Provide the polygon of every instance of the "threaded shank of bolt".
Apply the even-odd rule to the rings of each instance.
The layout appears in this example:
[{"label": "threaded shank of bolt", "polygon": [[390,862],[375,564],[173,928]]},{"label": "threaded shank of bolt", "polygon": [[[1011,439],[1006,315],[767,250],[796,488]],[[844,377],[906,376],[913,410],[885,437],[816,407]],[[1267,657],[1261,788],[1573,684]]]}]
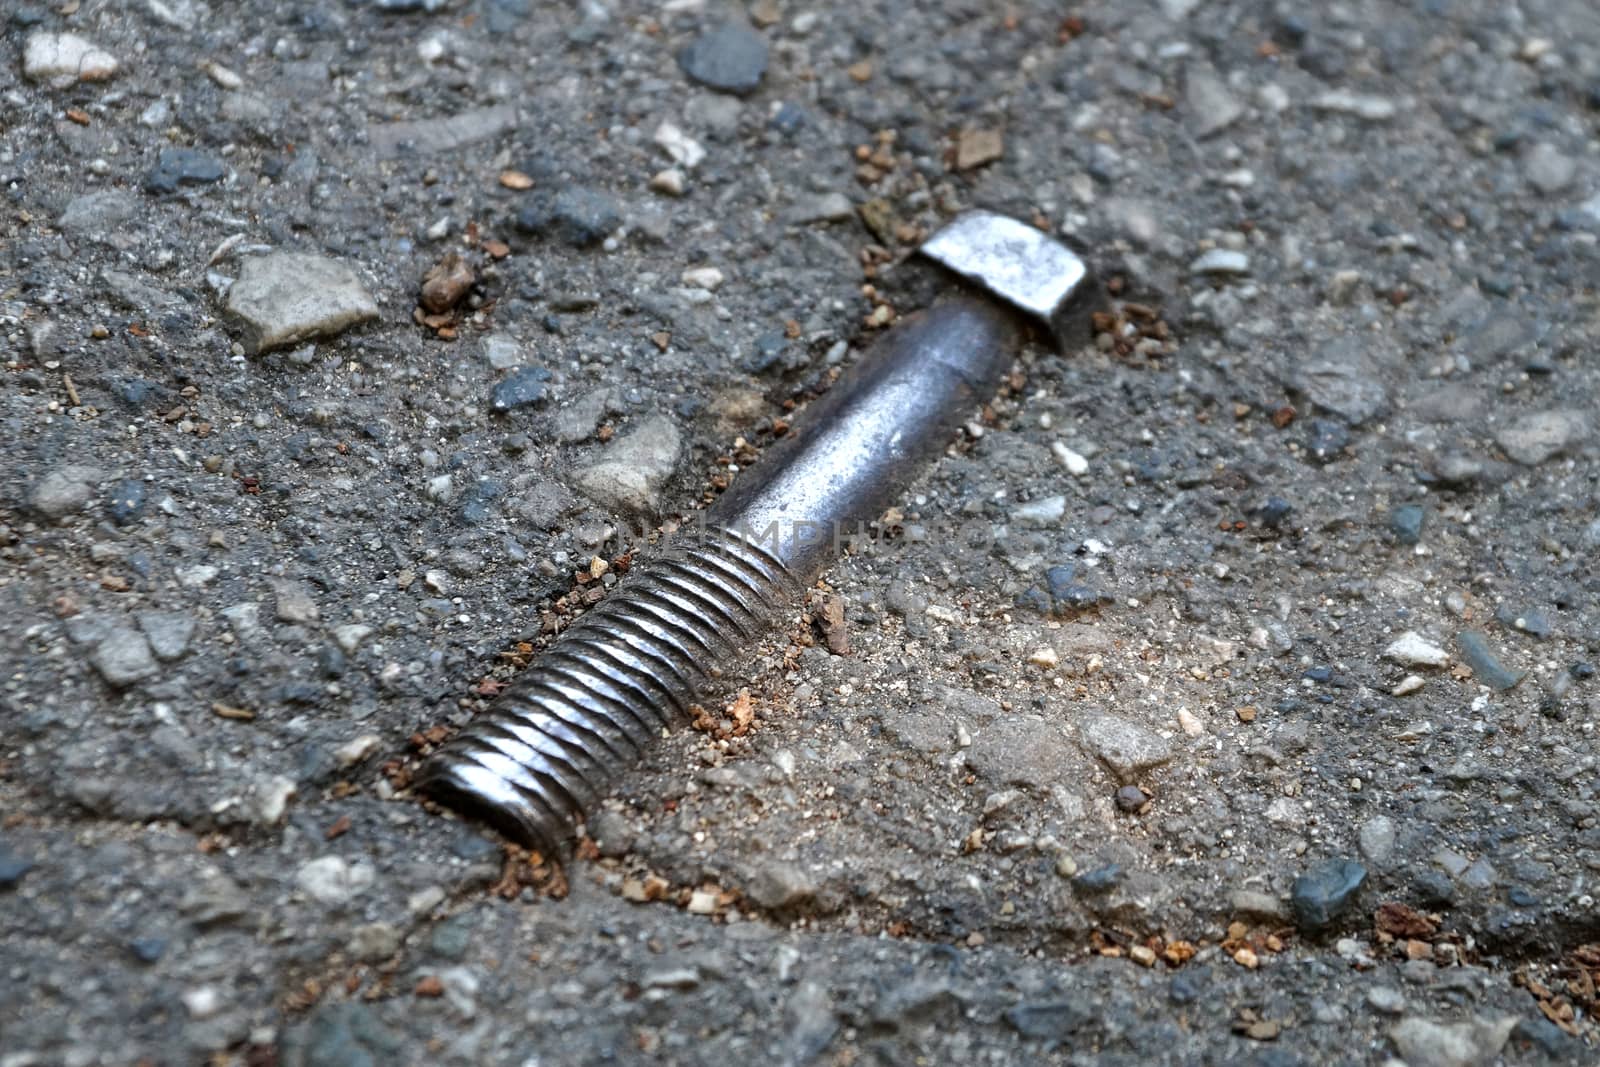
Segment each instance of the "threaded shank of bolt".
[{"label": "threaded shank of bolt", "polygon": [[554,854],[572,838],[576,826],[664,728],[679,721],[713,683],[718,667],[742,655],[800,590],[800,581],[756,541],[721,527],[700,527],[624,579],[610,595],[571,626],[487,708],[424,765],[418,786],[448,805],[486,820],[514,839]]}]

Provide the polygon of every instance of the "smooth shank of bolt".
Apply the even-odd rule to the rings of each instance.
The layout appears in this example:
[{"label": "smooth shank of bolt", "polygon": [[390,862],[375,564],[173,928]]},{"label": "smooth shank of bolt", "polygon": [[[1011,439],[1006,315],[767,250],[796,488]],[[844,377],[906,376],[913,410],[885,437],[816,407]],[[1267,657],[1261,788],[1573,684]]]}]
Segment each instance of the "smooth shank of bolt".
[{"label": "smooth shank of bolt", "polygon": [[841,541],[893,505],[976,407],[990,398],[1013,355],[1017,325],[1010,313],[991,301],[961,294],[902,322],[874,347],[705,513],[703,522],[687,524],[654,559],[637,566],[604,600],[574,623],[483,712],[423,765],[419,787],[447,805],[489,822],[513,839],[554,854],[565,848],[577,825],[664,727],[678,722],[711,686],[721,666],[737,661],[834,558]]}]

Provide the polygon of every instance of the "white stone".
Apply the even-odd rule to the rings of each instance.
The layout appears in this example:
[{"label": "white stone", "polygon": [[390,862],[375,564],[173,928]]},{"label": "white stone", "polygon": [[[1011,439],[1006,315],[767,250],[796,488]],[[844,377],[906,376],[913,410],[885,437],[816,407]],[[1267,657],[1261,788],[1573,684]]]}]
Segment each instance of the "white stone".
[{"label": "white stone", "polygon": [[1493,1021],[1478,1019],[1453,1023],[1444,1023],[1413,1016],[1404,1019],[1391,1029],[1389,1037],[1409,1067],[1485,1067],[1495,1061],[1516,1024],[1515,1016]]},{"label": "white stone", "polygon": [[285,815],[288,801],[297,793],[296,783],[285,776],[279,775],[267,779],[257,787],[254,799],[254,806],[257,819],[261,824],[269,826],[277,824]]},{"label": "white stone", "polygon": [[1052,647],[1043,646],[1028,653],[1027,662],[1043,669],[1052,669],[1059,665],[1059,655]]},{"label": "white stone", "polygon": [[1190,264],[1190,272],[1194,274],[1225,275],[1247,275],[1250,271],[1250,259],[1245,253],[1229,249],[1215,248],[1202,254]]},{"label": "white stone", "polygon": [[296,884],[306,894],[320,903],[331,906],[342,904],[366,891],[375,882],[376,872],[370,864],[359,862],[351,864],[339,856],[325,856],[305,863],[296,873]]},{"label": "white stone", "polygon": [[1345,90],[1334,90],[1322,94],[1312,100],[1311,104],[1315,109],[1353,115],[1368,121],[1384,121],[1394,117],[1398,111],[1396,103],[1389,97],[1353,93]]},{"label": "white stone", "polygon": [[30,35],[25,46],[23,65],[24,76],[31,81],[46,82],[55,87],[64,87],[78,81],[92,82],[108,80],[118,72],[119,64],[115,57],[86,39],[73,34],[57,34],[39,30]]},{"label": "white stone", "polygon": [[1088,472],[1089,466],[1087,458],[1060,441],[1052,442],[1051,449],[1052,453],[1057,462],[1071,474],[1075,476],[1081,476]]},{"label": "white stone", "polygon": [[700,267],[687,269],[682,273],[681,280],[684,285],[714,292],[724,283],[725,277],[722,271],[715,267]]},{"label": "white stone", "polygon": [[706,153],[701,145],[682,131],[677,125],[669,121],[663,121],[656,130],[653,136],[654,143],[663,149],[673,161],[686,169],[691,170],[704,159]]},{"label": "white stone", "polygon": [[1414,631],[1407,631],[1388,646],[1383,653],[1386,658],[1406,666],[1443,667],[1449,662],[1449,655],[1445,650],[1429,642]]},{"label": "white stone", "polygon": [[685,189],[685,181],[683,172],[675,167],[663,170],[655,174],[649,181],[649,188],[657,192],[676,197],[684,195]]},{"label": "white stone", "polygon": [[1198,737],[1204,734],[1205,728],[1201,720],[1186,708],[1180,708],[1177,712],[1177,719],[1180,727],[1188,737]]},{"label": "white stone", "polygon": [[373,627],[363,624],[353,623],[339,626],[332,632],[337,644],[347,654],[354,654],[363,642],[373,632]]},{"label": "white stone", "polygon": [[339,767],[346,768],[358,764],[369,757],[381,747],[382,741],[381,736],[374,734],[365,734],[357,737],[335,749],[333,753],[335,761]]},{"label": "white stone", "polygon": [[217,578],[219,570],[216,566],[203,564],[177,569],[175,573],[181,586],[188,588],[199,588],[208,584]]},{"label": "white stone", "polygon": [[1064,516],[1066,508],[1066,497],[1061,495],[1054,495],[1019,505],[1011,510],[1012,519],[1024,525],[1038,527],[1047,527],[1059,523]]},{"label": "white stone", "polygon": [[1424,688],[1424,681],[1419,675],[1411,674],[1402,679],[1391,691],[1392,696],[1404,696]]},{"label": "white stone", "polygon": [[222,998],[213,986],[201,986],[181,993],[181,999],[190,1017],[194,1019],[205,1019],[217,1014],[223,1006]]}]

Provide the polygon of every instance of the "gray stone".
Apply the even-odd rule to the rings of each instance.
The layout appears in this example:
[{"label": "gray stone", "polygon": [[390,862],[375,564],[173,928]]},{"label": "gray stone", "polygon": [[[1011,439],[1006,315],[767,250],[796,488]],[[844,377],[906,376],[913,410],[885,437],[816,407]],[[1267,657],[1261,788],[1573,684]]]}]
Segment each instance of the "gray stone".
[{"label": "gray stone", "polygon": [[296,253],[278,252],[245,260],[227,298],[227,311],[244,326],[246,346],[256,353],[289,346],[308,339],[333,336],[350,327],[379,317],[379,308],[352,268],[326,257]]},{"label": "gray stone", "polygon": [[272,584],[275,594],[275,609],[277,618],[281,621],[295,625],[312,623],[319,619],[320,613],[308,587],[304,583],[285,579],[273,579]]},{"label": "gray stone", "polygon": [[239,885],[224,875],[212,871],[197,880],[185,893],[179,903],[179,913],[202,929],[232,923],[249,913],[251,901]]},{"label": "gray stone", "polygon": [[815,899],[816,884],[807,871],[798,865],[773,859],[762,862],[747,877],[744,889],[746,896],[759,906],[770,911],[781,911],[799,907]]},{"label": "gray stone", "polygon": [[790,224],[806,224],[818,222],[833,222],[846,221],[854,217],[857,209],[849,197],[839,192],[829,192],[800,198],[789,210],[786,217]]},{"label": "gray stone", "polygon": [[1192,63],[1187,70],[1186,85],[1186,101],[1190,122],[1198,137],[1205,138],[1220,132],[1238,120],[1244,114],[1245,108],[1211,67]]},{"label": "gray stone", "polygon": [[613,397],[609,390],[600,388],[586,391],[556,411],[551,418],[551,432],[556,441],[563,444],[572,444],[588,439],[594,432],[597,424],[612,407]]},{"label": "gray stone", "polygon": [[1371,863],[1378,866],[1385,864],[1393,853],[1396,840],[1396,829],[1392,819],[1384,815],[1375,815],[1362,822],[1358,835],[1360,848],[1363,856]]},{"label": "gray stone", "polygon": [[1568,187],[1576,176],[1578,166],[1576,160],[1564,154],[1549,143],[1539,142],[1529,150],[1523,160],[1523,174],[1536,191],[1544,195],[1555,195]]},{"label": "gray stone", "polygon": [[1497,872],[1487,859],[1480,857],[1471,864],[1461,874],[1458,880],[1462,887],[1471,890],[1486,891],[1493,888],[1498,880]]},{"label": "gray stone", "polygon": [[764,38],[748,27],[735,22],[728,22],[703,32],[677,53],[678,64],[691,79],[715,90],[740,94],[752,92],[760,85],[768,64],[768,46]]},{"label": "gray stone", "polygon": [[1340,417],[1354,427],[1388,411],[1389,402],[1388,391],[1380,377],[1378,368],[1359,336],[1347,335],[1337,338],[1322,347],[1315,357],[1300,366],[1293,374],[1293,385],[1306,394],[1315,405]]},{"label": "gray stone", "polygon": [[1498,431],[1495,439],[1513,461],[1528,466],[1535,466],[1557,456],[1586,441],[1590,431],[1590,421],[1587,413],[1579,410],[1555,410],[1522,416]]},{"label": "gray stone", "polygon": [[71,234],[102,238],[134,217],[140,211],[140,202],[133,194],[117,189],[109,189],[80,195],[68,202],[58,221],[59,228]]},{"label": "gray stone", "polygon": [[1366,869],[1358,862],[1345,858],[1335,858],[1322,863],[1295,879],[1290,900],[1301,930],[1316,931],[1328,927],[1352,904],[1367,875]]},{"label": "gray stone", "polygon": [[1473,365],[1488,364],[1526,348],[1540,340],[1543,332],[1538,324],[1517,314],[1506,312],[1498,312],[1484,318],[1462,335],[1461,351]]},{"label": "gray stone", "polygon": [[138,631],[127,627],[113,625],[103,634],[90,652],[90,662],[108,683],[117,688],[124,688],[158,674],[158,667],[147,639]]},{"label": "gray stone", "polygon": [[137,620],[155,656],[160,660],[169,661],[182,657],[187,650],[196,626],[196,620],[189,614],[181,612],[146,611],[139,614]]},{"label": "gray stone", "polygon": [[352,956],[361,962],[376,963],[392,958],[399,950],[402,940],[401,932],[390,924],[378,922],[359,925],[351,932],[348,947]]},{"label": "gray stone", "polygon": [[1060,727],[1041,718],[1025,715],[1006,715],[984,726],[975,733],[966,755],[967,766],[976,774],[996,784],[1020,786],[1042,791],[1055,783],[1076,780],[1087,770]]},{"label": "gray stone", "polygon": [[100,277],[108,293],[115,299],[132,310],[147,316],[155,315],[163,310],[183,306],[184,300],[145,282],[136,275],[107,268],[101,271]]},{"label": "gray stone", "polygon": [[574,470],[573,483],[579,491],[604,506],[628,512],[647,513],[657,510],[661,489],[676,469],[682,450],[681,435],[675,423],[665,415],[649,416],[600,451],[592,463]]},{"label": "gray stone", "polygon": [[1239,889],[1229,893],[1229,913],[1234,916],[1264,920],[1280,923],[1290,921],[1290,913],[1286,904],[1277,895],[1253,890]]},{"label": "gray stone", "polygon": [[1390,1039],[1409,1067],[1482,1067],[1495,1061],[1517,1023],[1515,1017],[1492,1020],[1477,1018],[1465,1022],[1443,1023],[1415,1016],[1400,1020],[1390,1031]]},{"label": "gray stone", "polygon": [[1398,990],[1390,986],[1378,985],[1368,990],[1367,1001],[1375,1010],[1385,1014],[1398,1014],[1404,1010],[1405,1004],[1404,995]]},{"label": "gray stone", "polygon": [[1172,751],[1166,740],[1141,726],[1116,716],[1098,712],[1088,712],[1080,720],[1078,726],[1080,742],[1088,753],[1103,762],[1120,781],[1127,782],[1143,772],[1166,763],[1172,758]]},{"label": "gray stone", "polygon": [[98,467],[80,464],[70,464],[50,470],[34,486],[29,499],[31,506],[46,518],[59,521],[82,510],[93,496],[95,489],[106,477],[106,473]]},{"label": "gray stone", "polygon": [[369,146],[379,159],[393,159],[410,154],[431,154],[453,151],[501,136],[514,130],[519,123],[519,113],[513,105],[506,104],[465,110],[446,117],[368,125]]},{"label": "gray stone", "polygon": [[505,334],[495,333],[485,337],[482,344],[483,353],[490,366],[496,370],[507,370],[522,363],[523,357],[520,344],[513,338]]}]

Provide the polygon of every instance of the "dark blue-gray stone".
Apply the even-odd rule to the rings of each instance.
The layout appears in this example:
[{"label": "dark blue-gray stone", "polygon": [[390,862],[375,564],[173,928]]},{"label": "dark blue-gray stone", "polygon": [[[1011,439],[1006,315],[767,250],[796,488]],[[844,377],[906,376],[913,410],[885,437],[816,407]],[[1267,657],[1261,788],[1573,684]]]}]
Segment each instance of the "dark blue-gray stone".
[{"label": "dark blue-gray stone", "polygon": [[1366,868],[1358,862],[1345,858],[1335,858],[1321,864],[1297,878],[1292,887],[1291,902],[1299,927],[1304,930],[1320,930],[1332,924],[1339,915],[1349,907],[1367,877]]},{"label": "dark blue-gray stone", "polygon": [[1107,595],[1084,580],[1084,569],[1073,562],[1050,567],[1045,574],[1046,586],[1052,602],[1052,609],[1057,614],[1069,614],[1094,608],[1110,599]]},{"label": "dark blue-gray stone", "polygon": [[1017,595],[1015,599],[1015,606],[1047,615],[1052,611],[1052,601],[1048,593],[1039,587],[1032,587]]},{"label": "dark blue-gray stone", "polygon": [[1176,1004],[1188,1004],[1198,999],[1204,991],[1205,984],[1211,976],[1209,967],[1188,968],[1173,977],[1168,987],[1169,998]]},{"label": "dark blue-gray stone", "polygon": [[548,395],[548,383],[551,377],[550,372],[544,368],[535,366],[516,367],[501,381],[495,385],[491,393],[490,407],[493,412],[503,414],[544,401]]},{"label": "dark blue-gray stone", "polygon": [[495,512],[494,504],[505,492],[504,484],[491,479],[483,478],[474,483],[462,502],[460,513],[464,521],[474,525],[479,525],[491,518]]},{"label": "dark blue-gray stone", "polygon": [[131,478],[119,482],[113,487],[107,499],[107,514],[117,526],[128,525],[137,521],[142,517],[147,503],[147,491],[143,479]]},{"label": "dark blue-gray stone", "polygon": [[33,861],[12,851],[4,841],[0,839],[0,889],[10,889],[16,886],[22,878],[34,865]]},{"label": "dark blue-gray stone", "polygon": [[167,194],[176,192],[180,187],[213,183],[221,179],[226,173],[221,161],[206,154],[185,148],[168,148],[160,150],[156,164],[148,173],[145,180],[145,188],[152,193]]},{"label": "dark blue-gray stone", "polygon": [[1317,418],[1310,420],[1306,448],[1311,457],[1320,462],[1328,462],[1340,457],[1351,443],[1351,435],[1349,429],[1342,423],[1334,420]]},{"label": "dark blue-gray stone", "polygon": [[1473,671],[1476,680],[1496,690],[1505,691],[1514,687],[1525,677],[1525,672],[1514,672],[1504,666],[1494,654],[1484,636],[1476,631],[1463,631],[1457,634],[1457,644],[1463,660]]},{"label": "dark blue-gray stone", "polygon": [[1536,1048],[1549,1060],[1561,1063],[1577,1062],[1576,1055],[1579,1050],[1578,1042],[1548,1020],[1540,1017],[1529,1017],[1518,1020],[1511,1036],[1513,1047]]},{"label": "dark blue-gray stone", "polygon": [[1553,630],[1549,617],[1541,611],[1520,611],[1508,605],[1498,606],[1495,613],[1496,620],[1508,628],[1520,631],[1541,640],[1548,638]]},{"label": "dark blue-gray stone", "polygon": [[1389,517],[1389,527],[1399,544],[1413,546],[1420,542],[1426,512],[1420,505],[1403,505],[1392,510]]},{"label": "dark blue-gray stone", "polygon": [[285,1043],[285,1062],[306,1067],[377,1067],[402,1061],[400,1054],[406,1043],[405,1038],[379,1020],[375,1006],[359,1002],[328,1003],[319,1008],[307,1023],[290,1034]]},{"label": "dark blue-gray stone", "polygon": [[768,65],[768,45],[762,37],[746,26],[730,22],[701,33],[678,53],[677,60],[684,72],[693,80],[712,89],[742,95],[753,91],[759,86]]},{"label": "dark blue-gray stone", "polygon": [[1120,865],[1114,863],[1102,866],[1080,874],[1072,880],[1072,885],[1078,892],[1093,895],[1107,892],[1116,887],[1123,880],[1123,871]]},{"label": "dark blue-gray stone", "polygon": [[473,924],[471,914],[462,914],[454,917],[438,925],[430,935],[429,948],[433,954],[444,959],[455,961],[462,959],[470,946]]},{"label": "dark blue-gray stone", "polygon": [[586,247],[600,243],[621,224],[622,215],[615,201],[606,194],[581,186],[569,185],[556,192],[553,196],[533,198],[518,211],[513,221],[518,232],[538,236],[553,236],[575,247]]},{"label": "dark blue-gray stone", "polygon": [[793,102],[785,101],[771,117],[769,124],[773,129],[784,135],[792,135],[805,125],[807,118],[805,110]]},{"label": "dark blue-gray stone", "polygon": [[1293,505],[1282,498],[1274,496],[1268,498],[1255,509],[1255,514],[1261,526],[1270,529],[1277,529],[1287,520],[1294,510]]},{"label": "dark blue-gray stone", "polygon": [[1071,1000],[1053,1000],[1049,1001],[1019,1004],[1007,1010],[1004,1015],[1006,1022],[1024,1039],[1049,1041],[1062,1041],[1091,1023],[1096,1017],[1096,1012],[1086,1005]]},{"label": "dark blue-gray stone", "polygon": [[166,939],[157,937],[136,937],[128,943],[129,950],[139,962],[150,964],[159,961],[166,951],[167,945]]}]

